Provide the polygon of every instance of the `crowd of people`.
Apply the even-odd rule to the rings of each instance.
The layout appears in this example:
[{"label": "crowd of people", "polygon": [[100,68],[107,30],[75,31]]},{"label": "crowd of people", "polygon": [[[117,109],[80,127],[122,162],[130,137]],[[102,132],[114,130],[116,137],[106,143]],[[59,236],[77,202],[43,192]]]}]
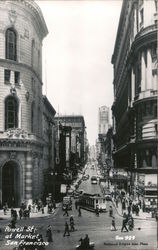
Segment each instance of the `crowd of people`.
[{"label": "crowd of people", "polygon": [[122,233],[124,230],[128,231],[132,231],[134,227],[134,219],[133,217],[134,215],[139,216],[140,212],[140,210],[144,211],[143,208],[143,203],[141,199],[137,199],[137,201],[131,194],[131,196],[127,194],[123,191],[121,192],[117,191],[112,193],[113,199],[115,203],[117,210],[119,206],[122,209],[120,209],[122,213],[123,217],[121,231]]}]

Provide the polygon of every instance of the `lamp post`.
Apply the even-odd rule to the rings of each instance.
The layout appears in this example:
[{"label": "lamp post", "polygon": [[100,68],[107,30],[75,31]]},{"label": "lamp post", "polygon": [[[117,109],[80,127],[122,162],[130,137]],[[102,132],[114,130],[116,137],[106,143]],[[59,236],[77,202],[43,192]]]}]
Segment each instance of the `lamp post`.
[{"label": "lamp post", "polygon": [[51,182],[52,185],[53,183],[53,192],[52,193],[54,201],[55,199],[55,192],[56,182],[57,172],[56,171],[52,171],[50,174],[52,178],[51,179],[52,184]]}]

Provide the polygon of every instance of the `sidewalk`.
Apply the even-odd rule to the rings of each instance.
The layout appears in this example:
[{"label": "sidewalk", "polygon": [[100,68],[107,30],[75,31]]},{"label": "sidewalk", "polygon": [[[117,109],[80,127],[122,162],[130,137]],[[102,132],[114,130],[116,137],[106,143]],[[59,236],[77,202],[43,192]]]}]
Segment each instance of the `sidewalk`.
[{"label": "sidewalk", "polygon": [[[30,214],[30,218],[39,218],[49,216],[51,216],[56,210],[60,205],[60,203],[57,203],[56,205],[56,209],[54,209],[53,208],[52,213],[48,213],[47,211],[47,207],[44,207],[44,214],[42,214],[42,211],[32,213],[34,212],[31,212]],[[5,219],[11,219],[11,213],[10,208],[6,215],[4,215],[4,213],[3,209],[1,209],[0,212],[0,220]],[[19,218],[19,212],[20,208],[14,208],[15,211],[16,209],[18,216]]]},{"label": "sidewalk", "polygon": [[[143,220],[147,220],[156,221],[156,220],[154,217],[153,219],[151,213],[143,212],[141,208],[140,210],[139,215],[138,217],[137,215],[132,213],[132,215],[134,219]],[[118,203],[118,207],[116,207],[116,205],[113,199],[112,201],[113,207],[114,207],[118,214],[119,215],[122,217],[124,212],[127,214],[128,214],[127,208],[125,211],[124,209],[122,214],[122,206],[120,202]]]}]

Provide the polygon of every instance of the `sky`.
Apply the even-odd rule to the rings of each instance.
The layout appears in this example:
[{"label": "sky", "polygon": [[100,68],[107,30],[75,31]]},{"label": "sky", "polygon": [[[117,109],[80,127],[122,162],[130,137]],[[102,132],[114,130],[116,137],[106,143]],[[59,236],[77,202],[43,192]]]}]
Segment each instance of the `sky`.
[{"label": "sky", "polygon": [[[114,48],[121,8],[122,4],[122,0],[103,0],[99,1],[91,0],[87,1],[83,0],[60,1],[50,0],[36,0],[42,11],[49,33],[43,41],[43,94],[45,94],[58,114],[63,115],[83,115],[84,117],[88,140],[90,145],[94,145],[98,135],[98,108],[105,105],[111,109],[113,101],[113,66],[111,60]],[[111,118],[110,123],[112,124]]]}]

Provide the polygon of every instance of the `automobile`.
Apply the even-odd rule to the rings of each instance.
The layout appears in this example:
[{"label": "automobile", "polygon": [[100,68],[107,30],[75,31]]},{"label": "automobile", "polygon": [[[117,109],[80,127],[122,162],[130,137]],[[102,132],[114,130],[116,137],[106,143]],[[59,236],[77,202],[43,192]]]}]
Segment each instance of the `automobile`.
[{"label": "automobile", "polygon": [[84,175],[82,179],[84,181],[86,181],[89,177],[86,175]]},{"label": "automobile", "polygon": [[78,199],[79,197],[79,193],[76,191],[74,191],[73,196],[74,199]]},{"label": "automobile", "polygon": [[104,194],[106,201],[112,201],[111,192],[108,190],[104,190]]},{"label": "automobile", "polygon": [[82,179],[84,181],[88,180],[87,179],[86,176],[83,176]]},{"label": "automobile", "polygon": [[79,194],[81,195],[85,192],[83,191],[85,190],[81,189],[77,191],[79,192]]},{"label": "automobile", "polygon": [[74,189],[70,188],[69,190],[68,188],[67,194],[69,195],[73,195]]},{"label": "automobile", "polygon": [[64,198],[63,196],[62,209],[63,210],[65,210],[66,207],[68,207],[68,210],[72,210],[72,201],[70,196],[65,196]]},{"label": "automobile", "polygon": [[73,184],[74,189],[77,189],[78,187],[79,186],[77,181],[76,180]]},{"label": "automobile", "polygon": [[91,179],[91,184],[97,184],[97,176],[92,176]]},{"label": "automobile", "polygon": [[78,199],[84,192],[84,190],[80,189],[82,190],[78,190],[74,191],[73,196],[74,199]]}]

